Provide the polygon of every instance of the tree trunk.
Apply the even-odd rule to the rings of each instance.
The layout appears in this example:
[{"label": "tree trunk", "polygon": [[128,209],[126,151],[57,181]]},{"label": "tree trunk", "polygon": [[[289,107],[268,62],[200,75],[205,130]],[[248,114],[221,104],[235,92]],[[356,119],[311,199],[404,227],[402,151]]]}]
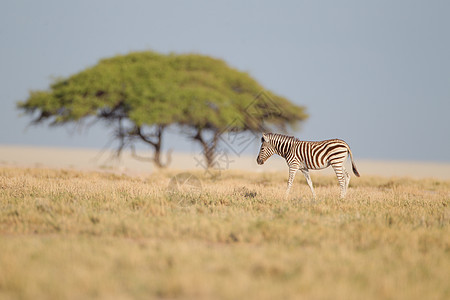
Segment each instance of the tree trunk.
[{"label": "tree trunk", "polygon": [[193,139],[199,141],[203,149],[203,154],[205,158],[206,164],[207,169],[213,168],[216,163],[215,161],[216,155],[216,150],[218,139],[220,136],[219,132],[217,131],[214,132],[214,135],[211,141],[207,142],[203,136],[202,135],[202,129],[197,129],[197,131],[196,135],[192,136]]},{"label": "tree trunk", "polygon": [[135,151],[133,146],[132,149],[132,154],[134,158],[145,161],[152,161],[156,167],[161,168],[166,168],[171,162],[171,151],[167,151],[167,159],[164,164],[161,160],[161,152],[162,138],[163,132],[165,128],[165,125],[158,125],[156,134],[152,135],[156,140],[155,141],[151,140],[150,136],[144,135],[140,126],[136,128],[136,135],[140,137],[142,141],[143,141],[155,149],[154,150],[153,158],[146,158],[138,156]]}]

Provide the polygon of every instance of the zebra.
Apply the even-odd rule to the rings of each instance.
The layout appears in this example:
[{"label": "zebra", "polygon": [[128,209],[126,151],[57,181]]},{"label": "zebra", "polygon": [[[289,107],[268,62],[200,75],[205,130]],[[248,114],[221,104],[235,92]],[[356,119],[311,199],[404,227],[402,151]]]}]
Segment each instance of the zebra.
[{"label": "zebra", "polygon": [[302,141],[294,137],[275,133],[263,133],[261,140],[261,147],[256,161],[260,165],[264,164],[266,160],[274,154],[284,157],[289,168],[289,177],[287,185],[286,196],[288,196],[297,171],[301,170],[312,192],[313,198],[316,196],[311,179],[309,174],[309,170],[318,170],[326,168],[330,166],[334,169],[340,186],[340,196],[344,199],[350,180],[350,176],[344,167],[344,162],[348,155],[350,155],[353,172],[358,178],[360,175],[353,160],[352,153],[349,146],[345,141],[338,139],[333,139],[321,141]]}]

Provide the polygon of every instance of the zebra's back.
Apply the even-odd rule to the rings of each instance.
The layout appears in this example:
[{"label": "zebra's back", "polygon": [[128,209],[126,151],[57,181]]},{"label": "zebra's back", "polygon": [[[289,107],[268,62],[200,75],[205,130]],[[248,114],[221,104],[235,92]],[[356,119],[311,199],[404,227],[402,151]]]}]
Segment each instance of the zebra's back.
[{"label": "zebra's back", "polygon": [[329,139],[331,140],[317,141],[304,141],[296,140],[295,155],[307,169],[317,170],[325,168],[333,164],[343,163],[348,155],[349,147],[345,141],[338,139]]}]

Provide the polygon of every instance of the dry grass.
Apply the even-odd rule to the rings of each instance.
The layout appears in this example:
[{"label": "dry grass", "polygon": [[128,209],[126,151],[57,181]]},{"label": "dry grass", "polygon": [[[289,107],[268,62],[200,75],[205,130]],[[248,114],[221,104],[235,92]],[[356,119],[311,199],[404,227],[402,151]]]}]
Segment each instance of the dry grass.
[{"label": "dry grass", "polygon": [[214,180],[196,172],[202,183],[202,191],[195,190],[167,193],[166,188],[174,172],[160,172],[148,177],[132,177],[101,173],[38,169],[0,168],[0,299],[77,299],[94,298],[135,299],[161,298],[180,299],[287,299],[295,298],[326,299],[448,299],[450,295],[450,182],[429,179],[420,181],[402,178],[352,178],[347,198],[341,201],[336,178],[313,176],[318,198],[312,202],[309,190],[301,175],[295,180],[291,199],[283,200],[286,173],[260,173],[226,172]]}]

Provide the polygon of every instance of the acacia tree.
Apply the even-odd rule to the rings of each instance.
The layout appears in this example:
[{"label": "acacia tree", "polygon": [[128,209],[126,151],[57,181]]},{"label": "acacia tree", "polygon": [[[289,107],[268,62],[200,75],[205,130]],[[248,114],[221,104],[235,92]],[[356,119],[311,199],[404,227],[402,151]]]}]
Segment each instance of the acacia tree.
[{"label": "acacia tree", "polygon": [[[202,146],[208,168],[212,166],[219,137],[226,131],[261,131],[268,125],[274,125],[281,128],[298,123],[307,117],[303,107],[294,105],[286,99],[266,91],[271,101],[258,101],[258,94],[264,89],[247,74],[229,67],[224,61],[196,54],[177,55],[173,54],[165,55],[147,51],[132,53],[102,60],[96,65],[68,78],[59,80],[52,84],[48,91],[32,91],[26,101],[17,103],[20,109],[33,116],[33,123],[47,122],[53,126],[73,123],[80,124],[89,120],[105,122],[112,130],[114,140],[118,142],[117,153],[121,153],[123,149],[130,148],[135,157],[139,158],[134,150],[136,142],[144,142],[153,148],[153,155],[151,159],[157,167],[166,166],[170,161],[170,155],[166,163],[162,163],[161,150],[163,135],[166,128],[171,125],[179,125],[188,136]],[[273,113],[274,107],[278,114]]]},{"label": "acacia tree", "polygon": [[217,59],[194,54],[171,56],[170,64],[179,76],[177,77],[178,95],[174,98],[178,99],[183,112],[179,116],[177,123],[190,129],[187,134],[202,146],[207,167],[213,167],[217,145],[222,134],[232,132],[236,133],[247,131],[257,132],[266,131],[273,127],[285,131],[287,126],[294,127],[300,122],[307,118],[304,107],[298,106],[284,98],[269,91],[261,92],[265,89],[246,73],[229,67],[224,61]]},{"label": "acacia tree", "polygon": [[161,159],[161,150],[163,134],[165,128],[176,121],[176,109],[168,99],[167,91],[175,89],[174,82],[170,79],[172,70],[167,67],[167,56],[152,52],[140,52],[101,60],[98,64],[68,78],[59,80],[52,84],[49,91],[32,91],[26,102],[19,102],[18,107],[34,117],[33,124],[49,121],[50,126],[65,125],[72,123],[83,124],[81,123],[105,122],[112,131],[112,139],[118,143],[116,150],[118,155],[127,147],[131,149],[134,156],[140,159],[134,151],[136,142],[144,142],[153,148],[154,154],[151,159],[157,167],[165,167],[170,161],[170,155],[164,164]]}]

